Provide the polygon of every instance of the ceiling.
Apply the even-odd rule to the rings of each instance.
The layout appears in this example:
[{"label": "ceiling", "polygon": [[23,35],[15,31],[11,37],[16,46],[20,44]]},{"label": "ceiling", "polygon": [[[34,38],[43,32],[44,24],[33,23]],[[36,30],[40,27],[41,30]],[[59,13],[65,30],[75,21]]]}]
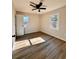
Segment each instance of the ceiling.
[{"label": "ceiling", "polygon": [[15,10],[18,11],[32,13],[40,14],[45,13],[51,11],[64,6],[66,5],[66,0],[44,0],[43,3],[43,4],[47,6],[46,9],[47,10],[41,10],[41,12],[37,12],[39,11],[37,10],[32,11],[33,7],[32,7],[28,4],[30,4],[30,1],[38,4],[40,0],[13,0],[13,3],[15,7]]}]

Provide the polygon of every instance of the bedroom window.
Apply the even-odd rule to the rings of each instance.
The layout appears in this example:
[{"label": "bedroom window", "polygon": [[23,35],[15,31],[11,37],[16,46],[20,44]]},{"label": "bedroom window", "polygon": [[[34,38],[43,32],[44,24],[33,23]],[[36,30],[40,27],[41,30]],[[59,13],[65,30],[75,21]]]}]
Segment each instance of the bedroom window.
[{"label": "bedroom window", "polygon": [[51,19],[51,28],[54,30],[58,30],[59,28],[59,14],[54,14],[53,16],[52,14],[50,21]]},{"label": "bedroom window", "polygon": [[29,16],[25,16],[23,17],[24,23],[25,24],[27,24],[29,21]]},{"label": "bedroom window", "polygon": [[26,27],[29,22],[29,16],[25,16],[24,15],[23,20],[24,27]]}]

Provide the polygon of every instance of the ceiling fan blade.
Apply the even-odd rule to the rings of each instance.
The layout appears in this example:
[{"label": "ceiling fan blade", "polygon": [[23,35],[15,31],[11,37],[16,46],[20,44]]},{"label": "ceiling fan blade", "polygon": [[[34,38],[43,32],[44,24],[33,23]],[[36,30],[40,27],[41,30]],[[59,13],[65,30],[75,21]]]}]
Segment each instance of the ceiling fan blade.
[{"label": "ceiling fan blade", "polygon": [[32,11],[36,10],[37,9],[32,9]]},{"label": "ceiling fan blade", "polygon": [[31,6],[35,8],[37,7],[31,4],[29,5]]},{"label": "ceiling fan blade", "polygon": [[42,9],[46,10],[46,8],[39,8]]},{"label": "ceiling fan blade", "polygon": [[37,5],[37,4],[33,2],[29,2],[35,5]]}]

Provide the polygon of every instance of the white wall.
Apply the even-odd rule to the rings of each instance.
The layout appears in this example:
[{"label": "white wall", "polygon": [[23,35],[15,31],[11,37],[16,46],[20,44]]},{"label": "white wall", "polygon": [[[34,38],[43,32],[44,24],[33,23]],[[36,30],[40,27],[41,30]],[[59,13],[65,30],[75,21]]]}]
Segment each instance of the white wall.
[{"label": "white wall", "polygon": [[[54,36],[60,39],[65,40],[66,40],[66,7],[61,7],[63,8],[60,8],[56,10],[46,13],[42,15],[41,16],[42,20],[41,18],[41,31],[53,36]],[[56,13],[59,13],[59,30],[52,30],[50,27],[49,17],[54,14]]]},{"label": "white wall", "polygon": [[25,34],[34,32],[38,32],[39,30],[39,16],[36,14],[32,14],[20,12],[16,12],[16,15],[20,15],[29,16],[29,22],[26,28],[25,33]]}]

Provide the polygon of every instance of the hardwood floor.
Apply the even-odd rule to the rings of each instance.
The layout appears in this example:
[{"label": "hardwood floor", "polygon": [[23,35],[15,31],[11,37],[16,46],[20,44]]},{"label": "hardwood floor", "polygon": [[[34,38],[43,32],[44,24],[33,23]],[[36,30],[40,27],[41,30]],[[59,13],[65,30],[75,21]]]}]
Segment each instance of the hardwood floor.
[{"label": "hardwood floor", "polygon": [[[13,59],[66,59],[66,42],[63,41],[54,37],[48,35],[41,32],[37,32],[37,33],[28,34],[21,37],[18,37],[16,41],[17,42],[25,40],[29,40],[30,44],[30,46],[26,46],[22,48],[14,50],[13,53]],[[40,37],[44,40],[46,41],[38,44],[33,45],[33,44],[30,40],[31,38],[31,40],[35,38],[36,38]],[[18,44],[20,44],[19,42]]]}]

